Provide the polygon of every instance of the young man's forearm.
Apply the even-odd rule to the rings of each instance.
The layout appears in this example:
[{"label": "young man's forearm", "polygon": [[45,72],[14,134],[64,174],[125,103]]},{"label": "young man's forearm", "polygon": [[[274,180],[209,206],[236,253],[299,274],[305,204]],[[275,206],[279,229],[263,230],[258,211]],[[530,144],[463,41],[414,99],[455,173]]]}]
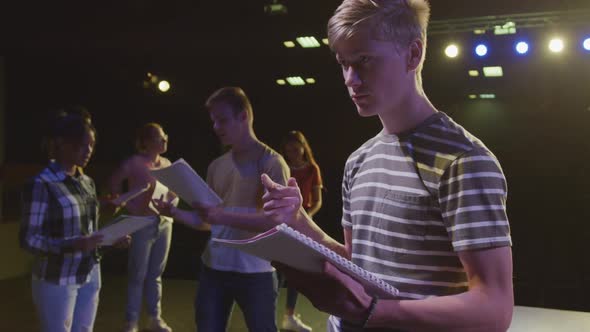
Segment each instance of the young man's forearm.
[{"label": "young man's forearm", "polygon": [[322,244],[344,257],[350,259],[350,256],[344,245],[339,242],[331,237],[327,234],[304,212],[303,213],[299,213],[296,219],[290,226],[300,232],[308,236],[314,240]]},{"label": "young man's forearm", "polygon": [[277,223],[267,216],[260,212],[250,213],[231,212],[229,211],[221,210],[216,213],[209,215],[207,221],[211,224],[224,225],[253,232],[264,232],[278,225]]},{"label": "young man's forearm", "polygon": [[502,332],[506,331],[511,321],[512,309],[512,303],[503,296],[499,295],[493,295],[476,290],[471,290],[467,292],[453,296],[435,297],[422,300],[380,300],[377,305],[369,323],[368,327],[382,327],[389,326],[404,329],[409,329],[421,331],[471,331]]},{"label": "young man's forearm", "polygon": [[368,326],[372,327],[383,326],[423,331],[506,331],[510,324],[514,304],[512,282],[512,266],[511,251],[509,247],[501,247],[492,249],[483,250],[478,253],[474,253],[467,259],[462,259],[467,271],[473,271],[469,278],[469,290],[463,293],[449,296],[433,297],[422,300],[380,300],[370,320]]},{"label": "young man's forearm", "polygon": [[[254,232],[264,232],[278,225],[272,218],[261,213],[248,213],[230,212],[222,210],[208,216],[207,220],[212,224],[219,224]],[[297,220],[289,224],[293,228],[329,248],[344,257],[349,258],[350,256],[343,245],[328,235],[301,209],[302,213],[298,213]]]},{"label": "young man's forearm", "polygon": [[171,210],[171,217],[175,220],[179,221],[184,224],[196,230],[203,231],[210,231],[210,224],[204,223],[195,211],[190,211],[184,210],[174,207]]}]

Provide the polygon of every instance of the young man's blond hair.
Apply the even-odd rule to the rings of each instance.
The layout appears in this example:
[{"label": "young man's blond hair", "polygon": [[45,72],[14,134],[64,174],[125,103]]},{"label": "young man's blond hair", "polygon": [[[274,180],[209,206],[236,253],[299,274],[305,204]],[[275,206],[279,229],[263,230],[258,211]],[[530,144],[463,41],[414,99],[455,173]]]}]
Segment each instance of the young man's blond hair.
[{"label": "young man's blond hair", "polygon": [[344,0],[330,19],[328,23],[328,36],[330,47],[334,50],[334,45],[339,41],[348,39],[362,29],[369,29],[369,33],[374,39],[393,42],[400,48],[406,47],[413,41],[417,39],[421,40],[423,45],[422,58],[419,66],[416,70],[416,82],[418,89],[422,91],[422,81],[421,74],[425,53],[427,38],[427,30],[430,14],[429,2],[425,0]]}]

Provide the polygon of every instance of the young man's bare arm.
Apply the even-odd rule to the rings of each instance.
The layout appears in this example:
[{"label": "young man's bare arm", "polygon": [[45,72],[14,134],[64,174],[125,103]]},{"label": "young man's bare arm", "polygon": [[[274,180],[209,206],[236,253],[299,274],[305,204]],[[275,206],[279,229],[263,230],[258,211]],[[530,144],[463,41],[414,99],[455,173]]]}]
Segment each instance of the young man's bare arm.
[{"label": "young man's bare arm", "polygon": [[210,225],[202,221],[202,220],[196,211],[189,211],[177,208],[172,201],[168,201],[160,199],[153,199],[152,202],[154,206],[158,211],[161,214],[172,218],[196,230],[203,231],[210,231]]},{"label": "young man's bare arm", "polygon": [[467,292],[451,296],[433,297],[422,300],[379,300],[374,313],[368,323],[367,327],[394,327],[402,329],[425,331],[506,331],[510,324],[514,305],[512,281],[512,256],[510,247],[459,252],[459,256],[468,276],[469,288]]},{"label": "young man's bare arm", "polygon": [[208,223],[216,225],[223,225],[254,232],[264,232],[278,225],[277,223],[263,213],[261,212],[246,213],[226,211],[221,207],[208,209],[208,211],[202,214]]},{"label": "young man's bare arm", "polygon": [[350,256],[344,245],[335,240],[323,231],[309,216],[302,207],[302,199],[300,191],[294,178],[290,178],[286,187],[275,182],[267,175],[264,174],[260,177],[267,192],[263,195],[264,207],[264,214],[276,224],[285,223],[296,230],[306,235],[343,256],[349,258]]},{"label": "young man's bare arm", "polygon": [[183,210],[172,206],[170,216],[175,220],[177,220],[190,227],[196,230],[201,231],[210,231],[210,224],[202,221],[198,214],[194,211]]}]

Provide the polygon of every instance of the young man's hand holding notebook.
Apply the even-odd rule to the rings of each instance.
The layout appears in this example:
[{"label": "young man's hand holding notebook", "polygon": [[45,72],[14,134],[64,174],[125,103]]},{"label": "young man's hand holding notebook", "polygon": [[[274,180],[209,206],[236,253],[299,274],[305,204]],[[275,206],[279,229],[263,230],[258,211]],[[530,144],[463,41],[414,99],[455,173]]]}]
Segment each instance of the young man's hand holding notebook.
[{"label": "young man's hand holding notebook", "polygon": [[284,224],[282,224],[265,232],[248,239],[238,240],[230,240],[214,238],[210,241],[223,245],[236,248],[253,255],[271,261],[276,261],[300,270],[310,272],[321,272],[325,261],[329,261],[340,270],[360,282],[365,288],[368,294],[377,296],[381,298],[394,298],[398,295],[399,291],[391,285],[331,250],[325,246]]}]

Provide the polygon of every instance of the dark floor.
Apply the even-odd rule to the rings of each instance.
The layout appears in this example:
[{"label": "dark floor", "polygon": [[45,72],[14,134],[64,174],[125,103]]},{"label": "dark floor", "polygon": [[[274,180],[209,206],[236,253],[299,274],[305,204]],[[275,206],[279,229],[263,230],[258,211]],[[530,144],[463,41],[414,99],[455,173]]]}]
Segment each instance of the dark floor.
[{"label": "dark floor", "polygon": [[[34,332],[38,331],[38,324],[31,298],[30,289],[30,278],[27,277],[0,281],[0,313],[2,313],[2,331]],[[196,282],[191,280],[163,279],[163,316],[175,332],[195,331],[193,316],[193,298],[196,287]],[[124,320],[126,297],[126,281],[125,276],[111,275],[103,273],[103,285],[100,296],[100,300],[95,327],[95,332],[116,332],[121,330]],[[325,331],[327,315],[316,310],[304,297],[300,296],[298,301],[297,310],[314,331]],[[242,314],[236,305],[228,331],[232,332],[247,331]],[[286,290],[281,288],[277,316],[277,321],[282,317],[285,301]]]},{"label": "dark floor", "polygon": [[[547,309],[523,306],[516,306],[511,327],[508,332],[575,332],[590,331],[590,312]],[[38,325],[30,294],[30,279],[26,277],[0,281],[0,311],[2,319],[0,331],[38,332]],[[164,317],[175,332],[195,331],[193,320],[193,297],[196,285],[196,281],[168,278],[164,280],[163,313]],[[94,332],[117,332],[121,330],[124,319],[126,284],[126,280],[124,276],[103,273],[103,286]],[[300,297],[297,308],[306,322],[313,327],[314,332],[325,332],[327,315],[316,310],[304,297]],[[242,315],[237,306],[229,326],[228,332],[247,331]],[[285,289],[281,289],[277,319],[282,317],[286,293]]]}]

